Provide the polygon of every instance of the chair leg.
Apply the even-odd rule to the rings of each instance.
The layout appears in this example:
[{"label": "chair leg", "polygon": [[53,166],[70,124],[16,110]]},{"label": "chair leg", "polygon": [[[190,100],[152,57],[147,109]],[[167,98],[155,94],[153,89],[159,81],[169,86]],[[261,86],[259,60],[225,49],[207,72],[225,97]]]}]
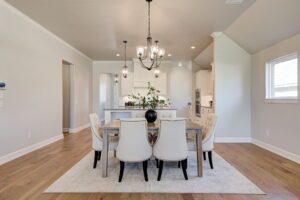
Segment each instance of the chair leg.
[{"label": "chair leg", "polygon": [[98,151],[98,153],[97,160],[100,161],[101,157],[101,151]]},{"label": "chair leg", "polygon": [[187,171],[186,172],[187,168],[187,159],[184,160],[180,162],[182,162],[182,168],[185,179],[186,180],[188,180]]},{"label": "chair leg", "polygon": [[124,170],[125,164],[123,161],[120,161],[120,169],[119,178],[119,182],[123,181],[122,180]]},{"label": "chair leg", "polygon": [[159,164],[158,159],[155,159],[156,161],[157,168],[159,168]]},{"label": "chair leg", "polygon": [[143,166],[144,178],[147,183],[148,180],[148,176],[147,169],[148,161],[146,160],[147,161],[143,161]]},{"label": "chair leg", "polygon": [[159,171],[157,181],[160,181],[161,179],[162,172],[163,168],[163,162],[164,161],[160,160],[159,165]]},{"label": "chair leg", "polygon": [[178,161],[178,168],[182,167],[181,166],[181,161]]},{"label": "chair leg", "polygon": [[208,154],[209,161],[211,169],[213,169],[213,165],[212,156],[212,151],[209,151]]},{"label": "chair leg", "polygon": [[203,152],[203,157],[205,161],[206,159],[206,152]]},{"label": "chair leg", "polygon": [[98,151],[95,151],[94,159],[94,163],[93,168],[96,168],[97,164],[98,156]]},{"label": "chair leg", "polygon": [[114,150],[114,157],[116,157],[116,150]]}]

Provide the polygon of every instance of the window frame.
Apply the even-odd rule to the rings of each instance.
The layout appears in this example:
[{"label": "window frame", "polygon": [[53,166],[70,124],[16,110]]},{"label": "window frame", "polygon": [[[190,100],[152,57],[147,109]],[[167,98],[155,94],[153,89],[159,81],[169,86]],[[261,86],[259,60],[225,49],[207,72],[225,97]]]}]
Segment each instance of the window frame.
[{"label": "window frame", "polygon": [[[300,77],[299,66],[299,61],[298,52],[294,52],[294,53],[289,54],[266,62],[265,67],[265,102],[270,103],[297,103],[299,99],[300,91],[299,82]],[[297,58],[297,97],[274,97],[274,87],[273,81],[274,77],[274,73],[273,66],[279,63],[284,62]]]}]

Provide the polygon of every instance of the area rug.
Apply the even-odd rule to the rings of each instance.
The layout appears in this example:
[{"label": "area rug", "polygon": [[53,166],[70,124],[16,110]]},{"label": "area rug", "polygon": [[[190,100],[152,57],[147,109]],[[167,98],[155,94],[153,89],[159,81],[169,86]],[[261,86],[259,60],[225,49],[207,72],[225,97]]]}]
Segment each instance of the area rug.
[{"label": "area rug", "polygon": [[109,155],[109,169],[107,178],[102,178],[101,173],[101,164],[100,162],[95,170],[92,166],[93,164],[94,153],[92,151],[87,155],[68,171],[51,185],[45,192],[48,193],[94,193],[98,192],[113,193],[208,193],[241,194],[264,194],[264,192],[216,153],[213,151],[213,156],[214,170],[210,169],[208,160],[203,162],[203,177],[197,177],[196,152],[189,152],[188,161],[188,174],[189,180],[185,180],[182,171],[175,162],[165,163],[161,181],[157,181],[158,170],[156,166],[155,160],[151,160],[148,165],[148,173],[149,181],[145,183],[141,163],[137,163],[125,164],[125,169],[122,182],[118,183],[119,167],[119,161],[114,157],[111,151]]}]

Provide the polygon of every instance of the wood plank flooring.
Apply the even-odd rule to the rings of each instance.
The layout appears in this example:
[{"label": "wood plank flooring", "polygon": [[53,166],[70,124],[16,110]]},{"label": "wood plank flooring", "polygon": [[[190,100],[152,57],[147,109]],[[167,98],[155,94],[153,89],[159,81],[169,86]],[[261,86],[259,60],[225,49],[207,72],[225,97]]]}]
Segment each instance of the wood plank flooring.
[{"label": "wood plank flooring", "polygon": [[162,200],[160,199],[173,200],[300,200],[300,165],[283,158],[263,149],[251,144],[216,144],[216,152],[267,193],[267,195],[236,195],[214,194],[130,194],[116,193],[118,194],[96,193],[84,193],[68,194],[64,193],[54,194],[44,194],[43,191],[87,154],[91,149],[91,139],[90,130],[87,129],[79,133],[70,135],[66,135],[64,139],[5,164],[0,167],[0,200],[21,200],[25,199],[36,200],[106,200],[125,199]]}]

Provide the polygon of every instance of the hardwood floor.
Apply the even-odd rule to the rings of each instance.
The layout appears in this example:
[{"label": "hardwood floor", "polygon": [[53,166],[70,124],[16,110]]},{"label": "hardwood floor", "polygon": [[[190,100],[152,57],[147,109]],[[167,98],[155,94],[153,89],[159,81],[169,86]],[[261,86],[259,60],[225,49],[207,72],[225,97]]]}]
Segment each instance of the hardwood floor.
[{"label": "hardwood floor", "polygon": [[5,164],[0,167],[0,200],[8,200],[30,199],[37,200],[60,200],[64,199],[73,200],[89,200],[132,199],[159,200],[161,199],[194,200],[296,200],[300,199],[300,165],[278,156],[251,144],[216,144],[216,152],[267,193],[267,195],[236,195],[214,194],[120,194],[106,194],[102,193],[84,194],[68,194],[64,193],[56,194],[44,194],[43,191],[57,179],[87,154],[91,149],[91,141],[90,130],[87,129],[79,133],[71,135],[66,135],[64,139]]}]

